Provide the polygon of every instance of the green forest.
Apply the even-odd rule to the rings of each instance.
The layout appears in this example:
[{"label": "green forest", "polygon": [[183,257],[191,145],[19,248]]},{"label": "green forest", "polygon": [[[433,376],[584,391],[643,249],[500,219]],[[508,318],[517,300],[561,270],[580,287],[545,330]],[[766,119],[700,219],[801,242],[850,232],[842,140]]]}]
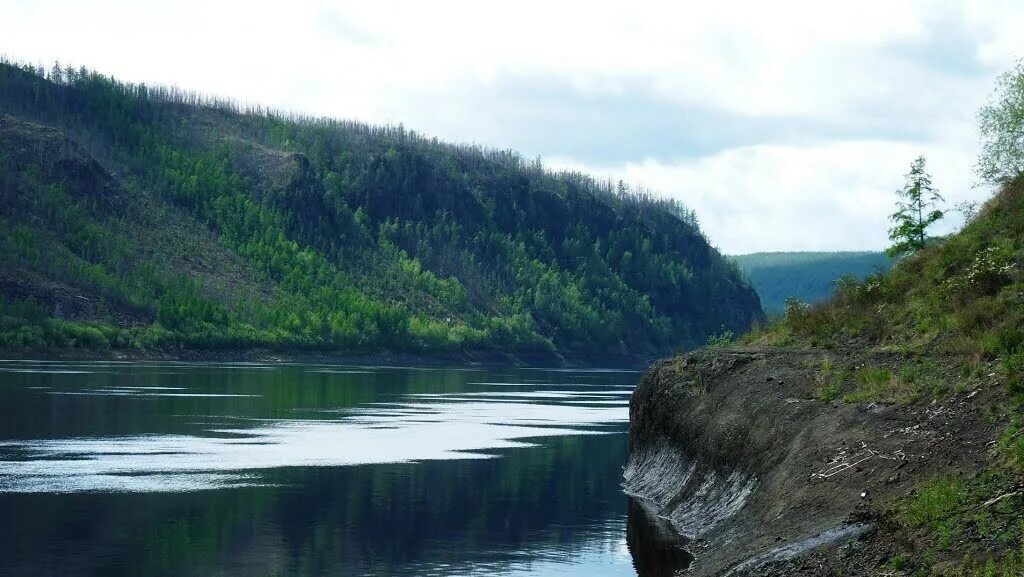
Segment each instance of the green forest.
[{"label": "green forest", "polygon": [[763,317],[757,296],[734,265],[708,243],[689,208],[639,189],[573,172],[554,172],[511,151],[444,143],[403,128],[299,116],[227,102],[176,89],[124,83],[84,69],[38,67],[3,62],[0,73],[0,348],[31,350],[66,348],[150,351],[269,349],[359,354],[386,351],[427,354],[477,351],[518,358],[636,357],[704,343],[712,334],[744,331]]},{"label": "green forest", "polygon": [[785,312],[787,299],[794,298],[805,303],[813,304],[822,302],[833,293],[836,281],[849,274],[858,280],[864,280],[867,276],[888,270],[893,261],[882,252],[764,252],[730,256],[759,295],[766,314],[776,316]]}]

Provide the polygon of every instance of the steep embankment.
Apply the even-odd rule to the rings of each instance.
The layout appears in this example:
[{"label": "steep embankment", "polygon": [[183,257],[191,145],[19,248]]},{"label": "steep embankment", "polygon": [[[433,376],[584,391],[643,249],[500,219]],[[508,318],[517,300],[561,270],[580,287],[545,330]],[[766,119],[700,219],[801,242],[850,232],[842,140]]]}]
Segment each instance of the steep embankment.
[{"label": "steep embankment", "polygon": [[986,445],[999,429],[981,413],[992,393],[962,392],[941,400],[905,406],[871,402],[833,404],[813,398],[821,378],[821,366],[863,364],[896,372],[904,361],[896,354],[805,349],[759,348],[707,350],[655,364],[641,382],[630,405],[631,456],[625,475],[627,492],[648,499],[690,539],[696,574],[716,575],[740,567],[788,557],[820,544],[858,535],[877,521],[874,508],[905,495],[916,482],[938,473],[970,473],[985,467]]},{"label": "steep embankment", "polygon": [[902,574],[959,571],[969,574],[990,558],[998,569],[1013,567],[1022,541],[1021,469],[1024,443],[1019,435],[1024,305],[1024,279],[1018,269],[1023,260],[1024,193],[1015,185],[1001,192],[963,232],[902,262],[888,274],[842,285],[835,299],[816,307],[792,309],[784,320],[746,338],[742,346],[706,349],[654,364],[639,385],[630,404],[630,458],[625,473],[625,486],[692,540],[684,546],[696,557],[691,569],[698,575],[741,574]]},{"label": "steep embankment", "polygon": [[471,353],[542,360],[641,357],[684,344],[698,344],[723,331],[741,332],[762,317],[756,294],[703,236],[692,213],[684,206],[574,173],[553,173],[510,152],[441,143],[396,127],[380,127],[249,110],[174,90],[126,84],[83,70],[42,70],[0,64],[0,349],[57,350],[77,349],[169,352],[254,349],[357,355],[385,351],[431,355]]}]

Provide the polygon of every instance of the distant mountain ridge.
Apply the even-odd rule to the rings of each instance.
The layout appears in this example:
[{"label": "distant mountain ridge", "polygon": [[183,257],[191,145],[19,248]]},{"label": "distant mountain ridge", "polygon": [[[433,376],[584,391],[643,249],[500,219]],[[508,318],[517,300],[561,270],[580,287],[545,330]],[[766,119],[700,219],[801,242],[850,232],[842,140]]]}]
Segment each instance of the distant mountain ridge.
[{"label": "distant mountain ridge", "polygon": [[512,357],[602,358],[649,355],[699,343],[725,330],[741,332],[763,316],[756,294],[726,259],[706,241],[690,211],[679,204],[576,173],[554,173],[511,152],[441,143],[405,130],[251,110],[178,90],[127,84],[84,70],[38,68],[2,63],[0,75],[0,349],[232,350],[254,348],[358,354],[383,350],[427,354],[474,351]]},{"label": "distant mountain ridge", "polygon": [[832,294],[835,281],[845,275],[852,275],[859,280],[876,272],[884,272],[892,266],[892,260],[882,252],[858,251],[833,252],[764,252],[729,256],[760,296],[763,308],[767,314],[779,314],[784,311],[786,299],[792,297],[811,304],[823,301]]}]

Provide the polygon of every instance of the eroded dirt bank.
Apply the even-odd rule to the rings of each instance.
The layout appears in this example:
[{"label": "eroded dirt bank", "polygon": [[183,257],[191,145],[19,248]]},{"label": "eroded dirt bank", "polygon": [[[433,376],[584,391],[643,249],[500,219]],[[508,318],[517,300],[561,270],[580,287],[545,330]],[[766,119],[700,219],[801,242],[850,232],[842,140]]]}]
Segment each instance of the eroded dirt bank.
[{"label": "eroded dirt bank", "polygon": [[984,468],[988,444],[996,435],[996,425],[982,413],[995,389],[983,388],[952,393],[939,400],[923,400],[904,405],[819,400],[823,366],[872,366],[896,368],[918,360],[854,349],[836,350],[776,348],[706,349],[653,364],[639,384],[630,403],[630,458],[626,468],[624,487],[691,540],[685,547],[695,558],[690,569],[694,575],[753,574],[870,574],[887,558],[886,549],[899,549],[900,532],[885,516],[886,505],[909,494],[920,480],[939,474],[964,475]]}]

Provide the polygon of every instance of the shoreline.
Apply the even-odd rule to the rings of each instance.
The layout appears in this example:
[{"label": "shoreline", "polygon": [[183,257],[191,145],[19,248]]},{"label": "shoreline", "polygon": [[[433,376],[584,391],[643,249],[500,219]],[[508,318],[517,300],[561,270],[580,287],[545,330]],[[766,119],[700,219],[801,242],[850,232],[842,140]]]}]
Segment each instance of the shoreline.
[{"label": "shoreline", "polygon": [[[649,501],[656,514],[689,540],[678,544],[696,557],[692,575],[817,575],[815,567],[827,568],[833,574],[867,574],[876,569],[875,560],[909,551],[904,538],[907,528],[896,521],[893,510],[923,483],[938,476],[974,475],[986,468],[987,450],[1000,433],[1000,426],[985,415],[985,409],[1006,396],[1000,386],[972,388],[908,402],[825,400],[816,395],[824,367],[879,366],[894,374],[916,360],[897,354],[850,346],[831,349],[753,346],[702,350],[656,362],[638,383],[630,402],[630,451],[623,477],[626,493]],[[864,556],[844,557],[842,544],[855,542]],[[942,562],[953,562],[957,554],[943,553]]]},{"label": "shoreline", "polygon": [[6,350],[0,349],[0,361],[28,361],[97,362],[108,361],[131,362],[232,362],[352,365],[387,365],[403,367],[425,366],[438,367],[458,365],[557,368],[590,368],[595,367],[628,369],[642,372],[659,357],[604,357],[599,364],[588,358],[541,355],[509,355],[488,351],[435,354],[424,354],[388,351],[360,354],[262,349],[212,351],[192,349],[171,351],[163,350],[142,351],[138,350],[46,349],[28,349]]}]

